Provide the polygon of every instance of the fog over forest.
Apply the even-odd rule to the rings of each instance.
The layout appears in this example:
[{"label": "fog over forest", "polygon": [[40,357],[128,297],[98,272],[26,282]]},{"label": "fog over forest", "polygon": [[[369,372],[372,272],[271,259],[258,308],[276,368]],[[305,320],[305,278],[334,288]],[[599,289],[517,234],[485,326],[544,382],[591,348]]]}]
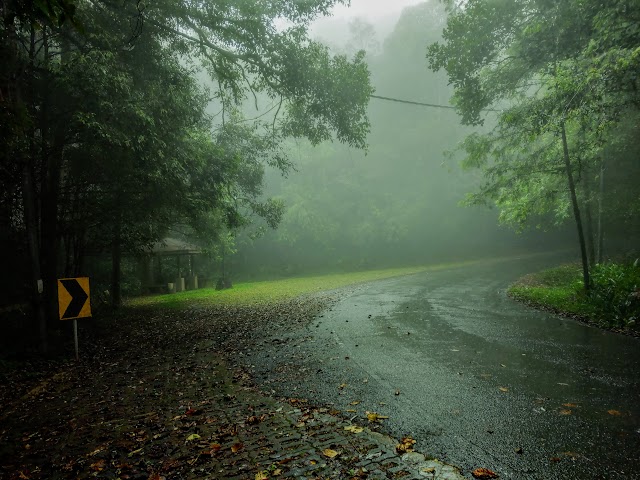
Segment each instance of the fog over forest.
[{"label": "fog over forest", "polygon": [[[287,208],[277,231],[267,231],[263,237],[253,241],[245,235],[239,235],[234,270],[240,274],[299,274],[307,270],[346,268],[367,268],[494,256],[541,249],[565,248],[574,244],[574,230],[558,232],[549,224],[539,224],[547,233],[536,232],[535,224],[518,235],[506,226],[499,225],[497,212],[484,206],[463,206],[466,195],[483,181],[478,171],[463,171],[456,145],[474,129],[461,126],[459,117],[453,109],[428,107],[372,98],[368,110],[371,126],[367,153],[335,142],[312,147],[307,141],[288,141],[288,149],[296,169],[285,178],[277,171],[267,170],[265,193],[283,200]],[[448,107],[453,91],[447,84],[447,74],[430,72],[426,59],[426,46],[440,39],[446,20],[444,6],[436,0],[405,8],[394,26],[387,17],[380,19],[380,24],[372,24],[362,17],[325,19],[315,33],[317,39],[330,46],[333,52],[352,56],[360,49],[366,50],[376,95]],[[489,117],[485,130],[495,118]]]}]

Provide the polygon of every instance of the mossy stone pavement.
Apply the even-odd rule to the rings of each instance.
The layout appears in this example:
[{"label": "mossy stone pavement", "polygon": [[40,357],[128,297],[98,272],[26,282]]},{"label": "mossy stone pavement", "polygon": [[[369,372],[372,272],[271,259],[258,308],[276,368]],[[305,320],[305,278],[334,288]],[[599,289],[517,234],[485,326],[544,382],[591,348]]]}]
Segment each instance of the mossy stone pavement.
[{"label": "mossy stone pavement", "polygon": [[211,339],[222,337],[232,338],[231,333],[250,322],[236,312],[217,313],[217,327],[211,330],[211,314],[205,313],[178,318],[172,313],[126,318],[122,322],[135,322],[136,327],[119,336],[112,335],[120,325],[109,322],[109,343],[104,338],[93,344],[91,338],[81,338],[84,356],[79,363],[69,362],[44,377],[27,392],[7,392],[0,413],[0,477],[13,480],[91,478],[128,479],[265,479],[290,478],[313,479],[463,479],[455,468],[412,452],[401,455],[396,451],[397,441],[374,431],[378,426],[358,417],[359,429],[338,412],[312,405],[313,400],[274,398],[259,391],[245,372],[226,363],[223,346]]}]

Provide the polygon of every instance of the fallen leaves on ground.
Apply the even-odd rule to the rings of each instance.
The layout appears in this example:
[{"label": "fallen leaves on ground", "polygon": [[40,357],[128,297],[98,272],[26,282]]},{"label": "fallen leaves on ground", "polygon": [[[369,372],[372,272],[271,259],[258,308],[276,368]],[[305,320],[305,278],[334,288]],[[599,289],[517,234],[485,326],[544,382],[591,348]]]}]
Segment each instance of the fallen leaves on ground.
[{"label": "fallen leaves on ground", "polygon": [[621,412],[617,410],[612,409],[607,411],[608,414],[614,416],[621,416],[622,414]]},{"label": "fallen leaves on ground", "polygon": [[504,387],[499,387],[499,390],[502,392],[507,392],[509,391],[508,388]]},{"label": "fallen leaves on ground", "polygon": [[473,477],[481,480],[486,479],[494,479],[500,477],[496,473],[486,468],[476,468],[472,473]]},{"label": "fallen leaves on ground", "polygon": [[567,415],[572,415],[573,412],[571,410],[565,409],[560,409],[559,412],[560,415],[569,416]]},{"label": "fallen leaves on ground", "polygon": [[104,470],[104,469],[106,465],[106,461],[103,459],[101,459],[96,462],[91,464],[90,467],[93,470],[98,472]]},{"label": "fallen leaves on ground", "polygon": [[232,445],[231,450],[234,453],[236,453],[244,448],[244,445],[241,443],[236,443]]},{"label": "fallen leaves on ground", "polygon": [[379,413],[366,411],[365,414],[369,422],[374,423],[380,423],[380,420],[390,418],[387,416],[377,414]]},{"label": "fallen leaves on ground", "polygon": [[344,427],[344,430],[348,431],[355,434],[361,433],[364,429],[361,427],[355,425],[352,425]]},{"label": "fallen leaves on ground", "polygon": [[402,438],[401,443],[397,444],[395,448],[397,453],[400,454],[408,453],[413,451],[413,445],[417,442],[411,437],[407,436],[407,437]]},{"label": "fallen leaves on ground", "polygon": [[340,453],[338,451],[331,449],[328,448],[322,451],[323,455],[327,457],[328,458],[333,458],[337,457]]},{"label": "fallen leaves on ground", "polygon": [[267,472],[265,471],[260,471],[262,472],[258,472],[255,476],[255,480],[268,480],[269,476]]},{"label": "fallen leaves on ground", "polygon": [[249,425],[254,425],[262,422],[266,419],[266,415],[262,415],[260,416],[250,416],[246,419],[246,423]]}]

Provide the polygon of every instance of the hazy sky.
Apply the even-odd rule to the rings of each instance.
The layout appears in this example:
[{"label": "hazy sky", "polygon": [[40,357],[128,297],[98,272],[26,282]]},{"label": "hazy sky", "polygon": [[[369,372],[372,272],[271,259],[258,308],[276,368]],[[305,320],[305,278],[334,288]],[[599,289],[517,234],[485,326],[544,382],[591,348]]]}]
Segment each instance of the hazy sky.
[{"label": "hazy sky", "polygon": [[361,17],[373,24],[376,28],[380,41],[388,34],[397,21],[403,8],[423,2],[424,0],[351,0],[351,5],[348,7],[341,5],[334,7],[332,17],[319,19],[311,26],[312,33],[322,38],[336,41],[339,43],[345,40],[348,32],[346,27],[351,19],[357,17]]},{"label": "hazy sky", "polygon": [[351,0],[351,6],[348,7],[340,5],[334,8],[334,17],[351,17],[360,16],[369,19],[370,21],[389,16],[398,16],[402,9],[407,6],[420,3],[425,0]]}]

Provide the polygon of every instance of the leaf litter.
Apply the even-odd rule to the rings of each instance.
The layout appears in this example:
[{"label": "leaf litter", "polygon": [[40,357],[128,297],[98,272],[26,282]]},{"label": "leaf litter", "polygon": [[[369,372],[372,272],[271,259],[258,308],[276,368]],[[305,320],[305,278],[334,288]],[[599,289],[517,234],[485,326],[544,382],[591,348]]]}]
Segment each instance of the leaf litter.
[{"label": "leaf litter", "polygon": [[[27,398],[20,389],[0,407],[0,417],[7,426],[0,440],[9,447],[0,460],[15,473],[8,479],[25,478],[36,480],[50,478],[147,478],[153,480],[202,476],[204,471],[216,471],[228,464],[246,478],[273,477],[283,475],[297,463],[295,459],[283,458],[273,466],[248,464],[246,446],[248,442],[261,447],[266,455],[273,453],[260,428],[288,412],[275,400],[256,394],[250,371],[224,359],[245,354],[265,337],[253,334],[257,328],[275,328],[273,318],[303,323],[319,306],[296,300],[288,305],[270,305],[246,307],[224,306],[201,308],[177,312],[168,310],[128,311],[106,321],[92,320],[91,327],[80,329],[80,345],[92,355],[81,356],[81,362],[66,364],[63,370],[29,390]],[[338,414],[335,410],[317,409],[302,398],[291,398],[288,403],[299,413],[304,428],[312,431],[323,424],[322,415]],[[326,448],[322,456],[338,461],[344,448]],[[353,424],[344,431],[354,438],[365,429]],[[368,422],[377,423],[388,417],[367,411]],[[337,468],[347,468],[351,454],[338,462]],[[261,398],[259,405],[247,399]]]}]

